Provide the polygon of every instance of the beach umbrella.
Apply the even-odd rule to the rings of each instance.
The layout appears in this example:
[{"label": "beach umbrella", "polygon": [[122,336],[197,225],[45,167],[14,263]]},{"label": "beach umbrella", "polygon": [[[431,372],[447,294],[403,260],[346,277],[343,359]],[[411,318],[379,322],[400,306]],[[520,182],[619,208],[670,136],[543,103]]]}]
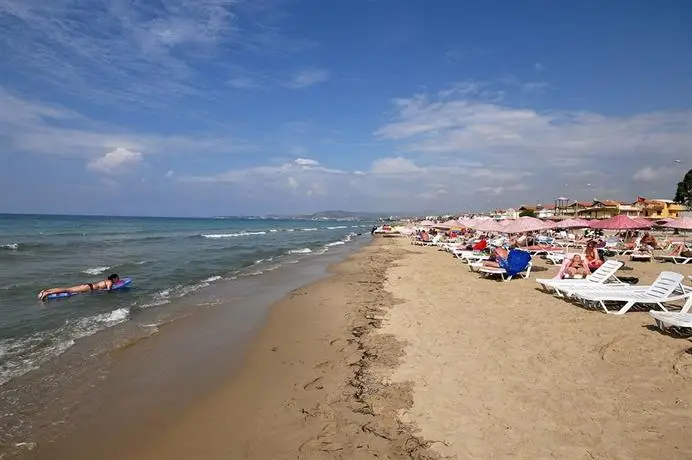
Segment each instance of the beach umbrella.
[{"label": "beach umbrella", "polygon": [[499,230],[503,233],[524,233],[544,230],[552,228],[552,225],[545,222],[539,219],[527,216],[525,216],[510,223]]},{"label": "beach umbrella", "polygon": [[692,218],[688,217],[684,217],[676,219],[669,219],[671,220],[661,227],[681,230],[692,230]]},{"label": "beach umbrella", "polygon": [[590,226],[588,221],[581,219],[568,219],[561,221],[556,224],[556,228],[563,229],[572,229],[587,228]]},{"label": "beach umbrella", "polygon": [[456,220],[452,219],[444,222],[440,224],[436,224],[435,227],[443,229],[448,229],[459,228],[461,227],[460,223]]},{"label": "beach umbrella", "polygon": [[472,228],[479,231],[488,232],[497,232],[502,231],[503,226],[502,228],[495,220],[489,219],[485,220],[479,220],[473,224]]},{"label": "beach umbrella", "polygon": [[636,220],[625,215],[618,215],[611,218],[602,220],[592,221],[590,224],[590,228],[607,230],[624,230],[647,229],[651,227],[652,223],[648,221],[646,222]]},{"label": "beach umbrella", "polygon": [[654,222],[648,219],[641,217],[635,217],[631,219],[641,223],[646,226],[646,228],[653,226]]},{"label": "beach umbrella", "polygon": [[429,220],[424,220],[420,222],[419,221],[418,226],[423,227],[430,227],[434,226],[434,222],[433,222]]}]

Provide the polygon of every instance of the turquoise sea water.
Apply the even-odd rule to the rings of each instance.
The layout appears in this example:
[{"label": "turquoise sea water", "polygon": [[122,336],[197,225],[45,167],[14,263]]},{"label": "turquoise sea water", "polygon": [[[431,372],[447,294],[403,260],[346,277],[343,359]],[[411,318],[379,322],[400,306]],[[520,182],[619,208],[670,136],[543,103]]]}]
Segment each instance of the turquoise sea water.
[{"label": "turquoise sea water", "polygon": [[[133,319],[142,310],[165,309],[170,303],[224,280],[247,276],[258,276],[281,267],[286,270],[300,259],[316,257],[334,247],[348,244],[359,232],[368,233],[370,222],[242,219],[200,219],[0,215],[0,385],[41,365],[65,351],[79,339]],[[42,303],[37,301],[36,294],[45,287],[66,286],[101,280],[111,273],[134,278],[132,289],[125,291],[79,295],[65,300]]]}]

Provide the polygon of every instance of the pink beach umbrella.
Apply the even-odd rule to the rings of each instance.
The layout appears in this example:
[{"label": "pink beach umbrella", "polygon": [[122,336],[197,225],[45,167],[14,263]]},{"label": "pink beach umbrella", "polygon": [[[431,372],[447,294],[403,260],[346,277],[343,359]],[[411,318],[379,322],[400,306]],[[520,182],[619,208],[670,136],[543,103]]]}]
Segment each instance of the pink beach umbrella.
[{"label": "pink beach umbrella", "polygon": [[513,233],[521,233],[545,230],[553,227],[549,224],[536,218],[526,216],[512,222],[506,226],[501,228],[501,232],[510,234]]},{"label": "pink beach umbrella", "polygon": [[473,228],[476,230],[486,232],[498,232],[502,230],[502,228],[495,220],[491,219],[485,220],[480,220],[473,224]]},{"label": "pink beach umbrella", "polygon": [[609,230],[624,230],[647,229],[651,227],[652,223],[647,221],[647,222],[636,220],[625,215],[618,215],[608,219],[594,221],[590,223],[590,228]]},{"label": "pink beach umbrella", "polygon": [[684,230],[692,230],[692,218],[688,217],[681,217],[683,218],[671,219],[671,220],[662,226],[665,228]]},{"label": "pink beach umbrella", "polygon": [[640,222],[646,226],[646,228],[653,226],[654,222],[648,219],[641,217],[636,217],[632,219],[638,222]]},{"label": "pink beach umbrella", "polygon": [[581,219],[568,219],[561,221],[556,224],[556,228],[563,229],[570,229],[587,228],[590,226],[588,221]]},{"label": "pink beach umbrella", "polygon": [[432,227],[434,224],[435,223],[429,220],[424,220],[420,222],[419,221],[418,226],[423,227]]},{"label": "pink beach umbrella", "polygon": [[452,219],[444,222],[440,224],[436,224],[435,227],[439,228],[446,229],[460,228],[460,223],[456,220]]}]

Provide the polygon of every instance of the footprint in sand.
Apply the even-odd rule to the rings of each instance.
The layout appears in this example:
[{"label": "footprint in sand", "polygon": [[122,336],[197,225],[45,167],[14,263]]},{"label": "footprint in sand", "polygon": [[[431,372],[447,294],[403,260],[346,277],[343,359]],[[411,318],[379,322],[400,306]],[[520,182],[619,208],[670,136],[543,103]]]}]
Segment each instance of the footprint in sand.
[{"label": "footprint in sand", "polygon": [[692,380],[692,353],[688,351],[681,353],[678,359],[673,367],[676,375],[678,375],[684,379],[682,380]]},{"label": "footprint in sand", "polygon": [[318,377],[303,386],[304,390],[309,390],[316,389],[320,390],[324,388],[322,384],[320,384],[320,383],[323,378],[324,377]]}]

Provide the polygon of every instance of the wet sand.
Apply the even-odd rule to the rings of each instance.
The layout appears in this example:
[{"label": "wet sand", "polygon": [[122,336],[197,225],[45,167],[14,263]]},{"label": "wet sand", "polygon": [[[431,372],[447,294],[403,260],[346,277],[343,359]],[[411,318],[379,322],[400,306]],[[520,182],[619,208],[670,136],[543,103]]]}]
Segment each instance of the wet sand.
[{"label": "wet sand", "polygon": [[398,421],[397,412],[411,405],[411,389],[408,383],[385,385],[374,372],[373,368],[394,367],[400,357],[403,344],[394,338],[377,333],[381,317],[393,304],[393,297],[383,289],[388,266],[404,255],[409,249],[391,246],[391,240],[378,240],[331,269],[333,276],[296,290],[274,306],[267,323],[252,346],[241,371],[197,406],[160,433],[151,432],[152,441],[142,448],[126,454],[123,458],[152,459],[228,458],[245,459],[347,458],[352,459],[381,458],[401,459],[438,457],[424,443],[412,434],[412,429]]},{"label": "wet sand", "polygon": [[[166,427],[151,430],[148,442],[121,457],[146,460],[203,458],[208,459],[341,459],[524,458],[615,459],[692,458],[692,399],[688,396],[692,377],[691,341],[666,335],[652,328],[651,318],[642,311],[616,317],[581,308],[538,290],[535,277],[551,277],[557,269],[539,261],[531,278],[504,283],[482,279],[450,255],[432,248],[411,246],[404,239],[381,238],[332,268],[334,276],[296,290],[275,305],[264,328],[252,345],[239,373]],[[692,266],[629,262],[625,276],[637,276],[644,285],[665,269],[692,274]]]}]

